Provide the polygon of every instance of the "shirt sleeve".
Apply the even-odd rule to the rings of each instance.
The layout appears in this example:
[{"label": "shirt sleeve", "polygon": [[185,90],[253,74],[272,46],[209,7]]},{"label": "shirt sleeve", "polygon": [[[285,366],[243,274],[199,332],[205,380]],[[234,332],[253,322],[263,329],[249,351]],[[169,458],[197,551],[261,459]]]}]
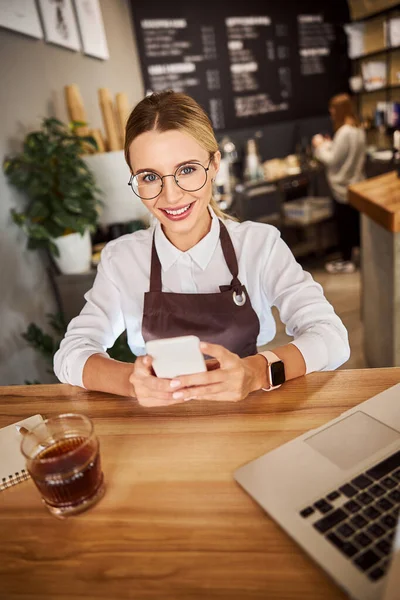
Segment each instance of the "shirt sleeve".
[{"label": "shirt sleeve", "polygon": [[347,361],[350,355],[350,350],[347,331],[339,317],[335,313],[331,304],[326,300],[321,286],[298,264],[289,248],[281,238],[277,229],[275,239],[269,249],[263,272],[263,287],[270,305],[278,308],[282,322],[286,325],[286,333],[295,338],[292,342],[301,352],[305,360],[307,373],[325,370],[334,370]]},{"label": "shirt sleeve", "polygon": [[83,387],[82,375],[84,366],[88,358],[94,354],[101,354],[108,357],[106,350],[112,346],[117,338],[126,328],[121,305],[120,291],[113,280],[110,252],[107,247],[103,250],[93,287],[85,295],[86,304],[79,315],[71,320],[66,333],[54,358],[54,372],[61,382]]},{"label": "shirt sleeve", "polygon": [[346,129],[337,130],[333,140],[326,140],[315,149],[315,157],[326,166],[335,168],[342,165],[348,155],[349,150],[348,137],[346,133]]}]

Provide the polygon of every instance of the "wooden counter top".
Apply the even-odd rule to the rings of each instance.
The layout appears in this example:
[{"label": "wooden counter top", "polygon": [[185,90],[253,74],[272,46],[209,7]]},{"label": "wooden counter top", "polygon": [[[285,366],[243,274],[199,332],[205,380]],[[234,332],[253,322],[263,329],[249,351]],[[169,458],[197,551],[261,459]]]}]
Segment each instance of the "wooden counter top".
[{"label": "wooden counter top", "polygon": [[366,215],[390,232],[400,232],[400,179],[395,171],[389,173],[368,179],[349,187],[348,194],[349,203],[362,213]]},{"label": "wooden counter top", "polygon": [[191,401],[180,405],[150,409],[139,406],[134,400],[62,385],[0,387],[0,428],[37,413],[47,417],[67,412],[81,412],[92,418],[100,441],[102,462],[107,487],[105,497],[85,514],[58,521],[47,512],[32,481],[28,480],[0,493],[0,598],[6,600],[62,600],[81,599],[126,600],[266,600],[300,599],[309,600],[345,600],[346,596],[307,555],[234,481],[233,472],[239,466],[313,428],[317,428],[350,408],[400,381],[400,368],[318,372],[288,383],[271,393],[256,392],[240,403]]}]

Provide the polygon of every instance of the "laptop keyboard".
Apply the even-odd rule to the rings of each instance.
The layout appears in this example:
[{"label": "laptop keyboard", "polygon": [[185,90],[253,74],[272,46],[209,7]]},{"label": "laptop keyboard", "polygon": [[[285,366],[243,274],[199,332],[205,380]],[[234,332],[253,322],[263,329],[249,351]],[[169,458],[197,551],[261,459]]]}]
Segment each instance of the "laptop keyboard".
[{"label": "laptop keyboard", "polygon": [[390,557],[392,543],[400,510],[400,450],[361,474],[300,511],[300,516],[309,520],[311,525],[345,556],[372,581],[377,581],[385,574]]}]

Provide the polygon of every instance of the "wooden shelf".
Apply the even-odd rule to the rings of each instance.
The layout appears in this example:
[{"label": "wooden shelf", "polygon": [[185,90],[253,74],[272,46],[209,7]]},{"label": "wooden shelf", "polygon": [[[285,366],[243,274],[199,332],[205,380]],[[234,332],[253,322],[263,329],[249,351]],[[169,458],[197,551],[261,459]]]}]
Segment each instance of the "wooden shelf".
[{"label": "wooden shelf", "polygon": [[397,85],[382,86],[384,87],[374,89],[372,90],[362,90],[358,92],[353,92],[354,95],[369,94],[383,92],[388,91],[386,90],[398,89],[400,88],[400,84],[395,84]]},{"label": "wooden shelf", "polygon": [[364,54],[350,59],[351,60],[355,61],[362,60],[367,58],[371,58],[380,54],[385,54],[391,51],[395,51],[400,49],[400,46],[392,46],[374,51],[369,52]]},{"label": "wooden shelf", "polygon": [[390,13],[395,12],[400,9],[400,2],[395,5],[370,14],[364,17],[352,20],[349,24],[350,25],[357,23],[361,23],[390,14]]}]

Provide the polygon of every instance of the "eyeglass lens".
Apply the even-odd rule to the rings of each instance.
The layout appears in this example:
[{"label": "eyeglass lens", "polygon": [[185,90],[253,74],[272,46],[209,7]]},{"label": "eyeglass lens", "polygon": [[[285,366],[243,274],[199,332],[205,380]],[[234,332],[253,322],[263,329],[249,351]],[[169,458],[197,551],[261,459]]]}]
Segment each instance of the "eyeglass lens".
[{"label": "eyeglass lens", "polygon": [[[205,185],[207,178],[207,171],[204,166],[196,163],[188,163],[178,168],[174,176],[176,184],[184,191],[192,192],[200,189]],[[153,172],[143,172],[134,176],[131,181],[131,186],[135,194],[144,199],[152,199],[161,193],[163,185],[163,180],[159,175]]]}]

